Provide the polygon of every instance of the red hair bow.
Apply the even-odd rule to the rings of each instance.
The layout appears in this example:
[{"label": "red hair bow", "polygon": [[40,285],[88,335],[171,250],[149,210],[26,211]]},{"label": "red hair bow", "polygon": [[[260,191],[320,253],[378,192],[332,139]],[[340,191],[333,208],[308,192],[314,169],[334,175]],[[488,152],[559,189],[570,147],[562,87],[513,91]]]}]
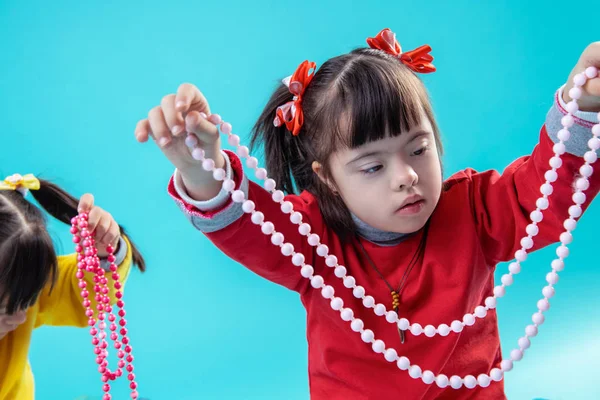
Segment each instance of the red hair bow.
[{"label": "red hair bow", "polygon": [[375,38],[367,38],[367,43],[370,48],[381,50],[388,54],[396,57],[403,63],[415,72],[422,73],[430,73],[436,71],[436,69],[431,63],[434,59],[429,53],[432,48],[428,45],[424,45],[414,50],[403,53],[394,33],[388,28],[384,28]]},{"label": "red hair bow", "polygon": [[[303,124],[302,98],[306,88],[312,79],[315,73],[316,63],[307,60],[300,64],[292,76],[287,78],[283,81],[294,96],[293,100],[286,103],[278,107],[276,111],[276,116],[274,120],[274,125],[278,127],[285,123],[286,127],[294,136],[298,135]],[[313,71],[309,73],[312,68]]]}]

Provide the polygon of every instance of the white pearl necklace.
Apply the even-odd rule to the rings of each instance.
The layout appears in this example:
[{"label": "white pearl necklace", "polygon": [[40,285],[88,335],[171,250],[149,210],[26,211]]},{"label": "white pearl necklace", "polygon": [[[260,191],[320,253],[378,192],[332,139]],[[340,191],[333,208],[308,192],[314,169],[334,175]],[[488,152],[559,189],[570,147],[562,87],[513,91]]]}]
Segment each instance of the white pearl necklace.
[{"label": "white pearl necklace", "polygon": [[[212,172],[215,179],[223,182],[223,189],[231,194],[233,202],[242,203],[243,212],[251,214],[252,223],[260,226],[263,234],[270,235],[272,244],[279,247],[282,254],[291,257],[293,265],[300,267],[300,274],[310,281],[312,288],[320,289],[323,297],[331,300],[330,305],[333,310],[339,311],[342,320],[349,322],[352,330],[360,334],[363,341],[372,344],[373,351],[381,353],[388,362],[395,362],[400,370],[407,370],[410,376],[427,384],[436,383],[441,389],[449,386],[455,389],[463,387],[473,388],[478,385],[485,388],[493,381],[500,381],[505,373],[513,369],[513,362],[520,361],[531,344],[529,339],[537,335],[539,326],[546,320],[542,312],[549,310],[549,299],[555,295],[554,285],[558,282],[558,273],[564,269],[564,260],[570,254],[567,245],[573,241],[571,233],[577,226],[576,218],[582,215],[581,205],[587,200],[584,192],[589,186],[589,178],[593,172],[592,164],[597,160],[596,150],[600,148],[600,122],[592,127],[593,137],[587,142],[590,149],[583,157],[585,162],[579,170],[581,177],[575,181],[576,191],[572,197],[574,203],[568,210],[570,217],[563,222],[565,230],[560,236],[561,245],[556,249],[557,258],[551,262],[552,271],[545,276],[548,284],[542,290],[543,298],[537,302],[538,311],[532,316],[532,324],[525,327],[525,335],[518,340],[518,348],[512,350],[509,358],[501,361],[501,368],[494,368],[487,374],[448,377],[443,374],[436,375],[432,372],[410,362],[407,357],[399,356],[395,349],[386,347],[382,340],[376,339],[371,329],[366,329],[362,320],[354,317],[353,309],[344,306],[342,298],[335,297],[333,287],[325,284],[323,277],[315,274],[313,267],[305,263],[305,255],[295,251],[292,244],[284,241],[284,236],[276,231],[273,222],[265,221],[264,214],[256,209],[253,201],[246,200],[243,191],[235,190],[235,182],[227,177],[224,169],[215,167],[214,160],[204,157],[204,151],[198,147],[198,139],[193,135],[188,135],[185,142],[192,150],[193,159],[201,160],[203,169]],[[292,202],[284,201],[284,192],[275,189],[275,181],[267,177],[266,169],[258,167],[258,160],[250,155],[248,147],[240,145],[240,137],[232,133],[232,125],[225,122],[216,114],[207,117],[209,121],[219,126],[222,133],[228,136],[228,143],[236,148],[237,155],[245,159],[248,167],[254,169],[256,178],[264,181],[264,188],[272,194],[272,199],[281,205],[282,212],[289,214],[292,223],[299,225],[298,230],[316,250],[317,254],[325,259],[325,264],[334,269],[335,276],[342,280],[345,287],[352,290],[354,296],[362,300],[364,307],[372,309],[377,316],[384,316],[387,321],[416,336],[424,333],[426,337],[447,336],[450,332],[459,333],[467,326],[472,326],[479,319],[485,318],[488,310],[496,308],[497,299],[505,296],[506,288],[513,283],[513,276],[520,272],[521,264],[527,257],[527,251],[533,247],[533,237],[539,233],[538,223],[543,219],[543,211],[549,207],[548,199],[553,192],[552,183],[558,179],[557,171],[562,165],[561,155],[566,151],[565,143],[570,137],[569,129],[574,123],[573,115],[578,109],[577,101],[582,95],[581,87],[590,79],[598,77],[598,69],[591,67],[574,77],[574,86],[568,93],[573,100],[566,105],[568,114],[561,119],[563,127],[558,133],[559,142],[553,146],[554,155],[549,162],[551,168],[545,174],[546,181],[540,188],[542,196],[536,200],[536,209],[530,214],[531,222],[526,228],[527,235],[520,240],[522,248],[515,252],[515,261],[509,265],[509,273],[502,276],[501,283],[493,289],[494,296],[487,297],[483,305],[477,306],[472,313],[465,314],[462,319],[435,326],[428,324],[423,328],[420,323],[411,323],[407,318],[399,318],[396,312],[388,309],[381,303],[375,304],[374,298],[365,291],[338,261],[337,256],[329,254],[328,246],[321,243],[318,235],[311,232],[311,225],[302,222],[302,214],[293,210]]]}]

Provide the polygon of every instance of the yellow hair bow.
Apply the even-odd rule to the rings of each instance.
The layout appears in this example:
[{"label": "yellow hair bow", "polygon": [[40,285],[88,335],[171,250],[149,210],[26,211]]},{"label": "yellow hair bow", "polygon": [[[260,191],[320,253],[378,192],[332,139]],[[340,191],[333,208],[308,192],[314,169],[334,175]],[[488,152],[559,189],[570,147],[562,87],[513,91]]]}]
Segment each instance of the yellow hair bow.
[{"label": "yellow hair bow", "polygon": [[40,187],[40,183],[38,179],[32,174],[26,174],[24,177],[19,174],[15,174],[5,178],[4,181],[0,181],[0,190],[19,190],[20,192],[25,193],[27,189],[34,190],[38,190]]}]

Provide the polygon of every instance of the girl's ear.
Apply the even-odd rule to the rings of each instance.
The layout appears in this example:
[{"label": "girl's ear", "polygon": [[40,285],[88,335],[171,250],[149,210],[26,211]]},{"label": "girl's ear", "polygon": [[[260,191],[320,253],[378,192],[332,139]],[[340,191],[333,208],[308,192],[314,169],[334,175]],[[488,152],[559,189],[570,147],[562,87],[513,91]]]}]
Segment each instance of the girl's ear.
[{"label": "girl's ear", "polygon": [[331,180],[326,178],[323,173],[323,169],[322,165],[318,162],[317,161],[313,161],[312,165],[312,169],[314,173],[318,176],[321,181],[326,184],[333,193],[337,195],[338,193],[337,189],[335,185]]}]

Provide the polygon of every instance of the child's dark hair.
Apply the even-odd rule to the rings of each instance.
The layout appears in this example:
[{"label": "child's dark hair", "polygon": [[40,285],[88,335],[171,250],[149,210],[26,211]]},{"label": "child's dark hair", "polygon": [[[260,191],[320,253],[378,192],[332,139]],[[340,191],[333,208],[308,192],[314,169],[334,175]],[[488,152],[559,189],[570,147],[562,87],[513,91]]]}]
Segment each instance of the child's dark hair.
[{"label": "child's dark hair", "polygon": [[[53,285],[57,275],[57,257],[52,240],[47,230],[45,215],[41,209],[26,199],[18,190],[0,190],[0,304],[6,301],[5,309],[10,314],[33,304],[44,287],[48,284]],[[60,221],[70,225],[71,218],[77,215],[78,200],[53,183],[40,179],[40,188],[30,192],[45,211]],[[143,273],[145,270],[145,261],[137,248],[128,236],[131,246],[133,262]],[[121,235],[125,235],[125,230],[121,227]]]},{"label": "child's dark hair", "polygon": [[267,169],[279,188],[287,193],[296,193],[306,190],[316,196],[326,224],[336,232],[342,240],[353,235],[355,226],[349,211],[341,199],[313,172],[312,165],[314,160],[321,164],[324,177],[333,182],[328,163],[330,155],[342,147],[355,148],[369,142],[389,136],[396,136],[420,123],[423,115],[431,121],[438,151],[441,155],[442,146],[438,129],[426,90],[418,77],[396,58],[378,50],[361,48],[329,60],[318,69],[303,95],[302,107],[305,121],[298,135],[292,135],[285,126],[275,127],[273,123],[277,107],[291,100],[293,96],[285,85],[281,84],[273,94],[254,127],[252,132],[251,149],[259,142],[264,142]]}]

